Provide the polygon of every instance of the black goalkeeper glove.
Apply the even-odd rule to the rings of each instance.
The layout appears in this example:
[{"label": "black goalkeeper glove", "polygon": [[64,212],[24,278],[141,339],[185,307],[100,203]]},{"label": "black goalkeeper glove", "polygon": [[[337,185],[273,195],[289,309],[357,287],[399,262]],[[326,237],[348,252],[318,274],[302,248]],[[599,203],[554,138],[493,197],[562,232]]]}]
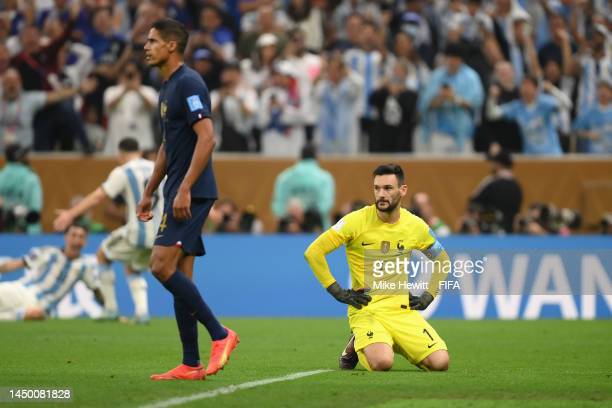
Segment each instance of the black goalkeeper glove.
[{"label": "black goalkeeper glove", "polygon": [[338,283],[336,282],[327,287],[327,291],[337,300],[342,303],[350,305],[360,310],[364,305],[365,307],[371,301],[371,297],[361,291],[355,291],[351,289],[342,289]]},{"label": "black goalkeeper glove", "polygon": [[411,310],[425,310],[432,302],[435,298],[428,292],[424,292],[419,296],[415,296],[409,293],[409,304]]}]

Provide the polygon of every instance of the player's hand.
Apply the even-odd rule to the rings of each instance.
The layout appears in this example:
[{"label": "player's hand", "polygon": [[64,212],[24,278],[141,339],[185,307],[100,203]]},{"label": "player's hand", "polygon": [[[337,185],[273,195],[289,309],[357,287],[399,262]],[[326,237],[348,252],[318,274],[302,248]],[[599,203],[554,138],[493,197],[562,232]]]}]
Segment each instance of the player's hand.
[{"label": "player's hand", "polygon": [[180,187],[173,202],[173,215],[176,220],[180,221],[184,221],[191,218],[191,212],[190,208],[191,202],[191,194],[189,189],[182,189]]},{"label": "player's hand", "polygon": [[55,231],[60,232],[65,231],[68,227],[73,221],[73,218],[68,210],[59,209],[55,211],[57,216],[53,223],[53,227]]},{"label": "player's hand", "polygon": [[345,289],[341,288],[337,282],[335,282],[329,286],[327,290],[335,299],[342,303],[350,305],[358,309],[368,305],[372,298],[368,295],[360,291],[355,291],[351,289]]},{"label": "player's hand", "polygon": [[137,216],[140,221],[145,222],[149,221],[153,218],[152,205],[152,197],[147,195],[143,195],[142,199],[138,204],[136,212]]},{"label": "player's hand", "polygon": [[419,296],[415,296],[409,293],[409,304],[411,310],[425,310],[432,302],[435,298],[428,292],[424,292]]}]

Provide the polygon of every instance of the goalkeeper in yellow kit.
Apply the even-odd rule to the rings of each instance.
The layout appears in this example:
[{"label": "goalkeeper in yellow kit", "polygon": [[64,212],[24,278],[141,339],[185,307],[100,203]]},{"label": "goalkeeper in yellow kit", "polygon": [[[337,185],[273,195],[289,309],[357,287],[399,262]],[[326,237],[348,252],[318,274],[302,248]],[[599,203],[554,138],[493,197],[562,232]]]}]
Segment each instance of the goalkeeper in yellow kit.
[{"label": "goalkeeper in yellow kit", "polygon": [[[443,371],[448,369],[449,357],[446,344],[434,330],[417,311],[427,308],[439,291],[439,286],[449,272],[450,258],[424,221],[401,207],[400,202],[407,192],[403,171],[399,165],[389,164],[377,167],[373,173],[375,204],[350,213],[316,239],[305,252],[305,257],[318,280],[338,301],[348,304],[349,325],[353,334],[340,359],[340,368],[353,369],[358,361],[369,371],[386,371],[392,367],[395,353],[399,353],[412,363],[425,370]],[[411,296],[406,288],[407,271],[401,271],[402,259],[409,259],[412,250],[419,250],[429,258],[432,269],[427,288],[420,296]],[[351,275],[352,289],[342,289],[329,270],[325,255],[346,244],[347,258]]]}]

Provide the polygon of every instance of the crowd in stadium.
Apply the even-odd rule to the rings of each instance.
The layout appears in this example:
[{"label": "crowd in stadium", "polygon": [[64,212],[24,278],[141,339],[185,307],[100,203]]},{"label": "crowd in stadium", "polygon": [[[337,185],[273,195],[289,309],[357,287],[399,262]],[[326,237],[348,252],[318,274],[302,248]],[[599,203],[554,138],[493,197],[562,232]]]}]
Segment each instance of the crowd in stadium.
[{"label": "crowd in stadium", "polygon": [[158,72],[143,65],[143,46],[152,22],[167,15],[189,26],[191,38],[186,53],[188,63],[200,73],[210,89],[219,150],[297,157],[305,141],[314,140],[322,153],[350,154],[360,152],[425,152],[458,154],[485,150],[494,141],[511,151],[539,155],[560,155],[564,152],[612,153],[612,63],[610,51],[611,13],[606,0],[232,0],[4,0],[0,10],[0,65],[2,105],[0,112],[0,147],[15,142],[38,151],[56,150],[115,153],[119,139],[134,136],[143,149],[154,148],[162,140],[155,119],[157,91],[162,83]]}]

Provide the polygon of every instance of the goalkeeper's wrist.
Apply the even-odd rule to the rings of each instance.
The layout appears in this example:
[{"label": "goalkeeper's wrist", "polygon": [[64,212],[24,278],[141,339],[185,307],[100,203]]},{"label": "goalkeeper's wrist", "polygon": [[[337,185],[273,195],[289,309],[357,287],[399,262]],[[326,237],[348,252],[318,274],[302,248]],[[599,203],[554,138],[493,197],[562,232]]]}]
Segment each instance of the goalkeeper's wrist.
[{"label": "goalkeeper's wrist", "polygon": [[333,296],[336,297],[340,294],[341,294],[343,289],[340,286],[337,282],[334,282],[326,288],[327,292]]}]

